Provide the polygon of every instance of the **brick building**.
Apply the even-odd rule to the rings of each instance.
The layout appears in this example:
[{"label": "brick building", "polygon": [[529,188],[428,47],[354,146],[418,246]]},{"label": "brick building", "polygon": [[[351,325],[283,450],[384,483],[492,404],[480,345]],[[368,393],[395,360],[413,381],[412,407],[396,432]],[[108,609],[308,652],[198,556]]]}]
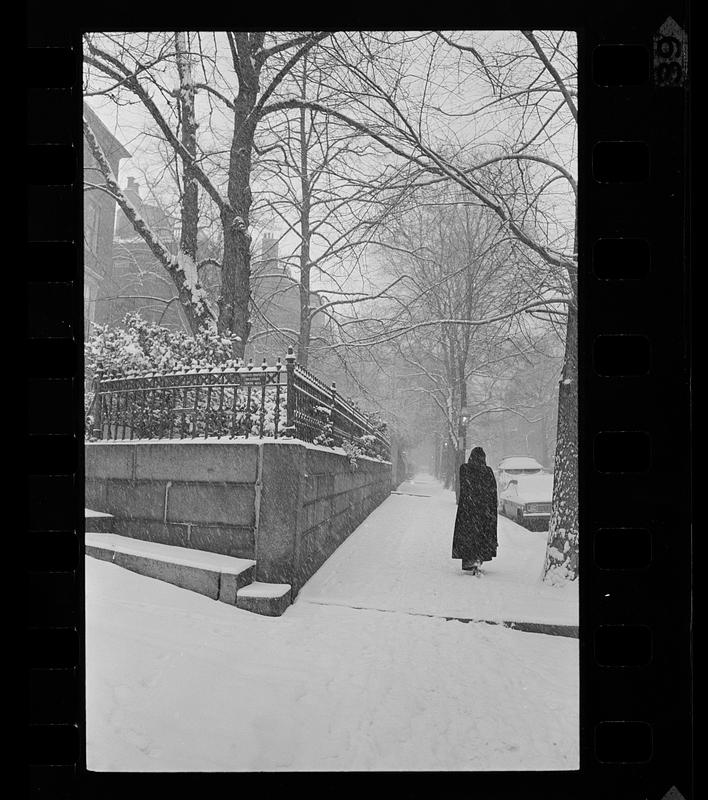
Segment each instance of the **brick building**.
[{"label": "brick building", "polygon": [[[181,329],[186,327],[172,280],[123,212],[118,210],[113,250],[113,281],[115,292],[105,312],[106,321],[114,325],[119,325],[127,313],[137,312],[145,319],[173,329]],[[151,229],[170,252],[177,253],[179,232],[177,219],[166,211],[155,201],[151,203],[146,200],[140,185],[133,177],[128,177],[123,193]]]},{"label": "brick building", "polygon": [[[279,257],[278,241],[272,233],[266,232],[262,237],[259,257],[253,259],[251,282],[252,295],[257,308],[252,315],[251,336],[253,340],[247,348],[247,357],[253,357],[255,363],[259,363],[264,357],[270,362],[273,358],[286,352],[288,344],[295,344],[296,335],[300,327],[300,297],[298,285],[294,283],[286,265]],[[311,335],[314,337],[321,333],[322,327],[319,317],[314,318]],[[310,297],[311,306],[321,303],[319,295],[313,293]],[[284,334],[271,328],[277,328],[288,335]]]},{"label": "brick building", "polygon": [[[103,324],[106,320],[105,315],[108,308],[107,300],[113,293],[113,247],[116,210],[116,202],[106,191],[91,186],[102,187],[105,182],[85,140],[83,149],[84,179],[86,186],[84,193],[84,337],[88,336],[92,322]],[[83,111],[115,175],[118,175],[121,160],[130,157],[130,153],[110,132],[88,105],[84,104]]]},{"label": "brick building", "polygon": [[[93,323],[119,326],[127,313],[137,312],[145,319],[173,329],[187,329],[172,280],[108,192],[103,189],[105,181],[90,152],[84,141],[84,178],[87,188],[84,194],[84,298],[85,338],[89,335]],[[288,344],[295,344],[300,324],[300,298],[298,286],[293,282],[286,265],[279,257],[278,242],[273,233],[265,232],[252,262],[251,291],[256,308],[252,313],[252,333],[256,339],[247,347],[247,355],[258,363],[265,357],[270,361],[286,353]],[[179,220],[149,197],[149,193],[131,175],[122,190],[141,216],[169,250],[176,253],[179,245]],[[88,105],[84,104],[84,112],[107,158],[115,176],[119,174],[121,160],[132,157],[130,152],[120,143]],[[200,278],[215,309],[220,287],[219,267],[210,263],[200,271]],[[220,258],[219,242],[212,243],[205,235],[199,235],[199,259]],[[316,317],[312,331],[313,338],[322,332],[322,321]],[[317,294],[311,296],[311,304],[322,302]]]}]

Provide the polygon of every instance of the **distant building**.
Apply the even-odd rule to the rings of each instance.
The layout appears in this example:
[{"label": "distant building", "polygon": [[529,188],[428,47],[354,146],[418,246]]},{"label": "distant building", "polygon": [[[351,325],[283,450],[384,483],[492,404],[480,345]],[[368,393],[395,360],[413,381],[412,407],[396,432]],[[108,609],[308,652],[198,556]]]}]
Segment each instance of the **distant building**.
[{"label": "distant building", "polygon": [[[92,323],[104,324],[105,318],[104,313],[107,309],[106,300],[113,292],[112,278],[113,274],[113,245],[116,208],[116,202],[103,188],[91,188],[105,186],[105,180],[87,144],[84,139],[83,156],[85,190],[83,194],[84,202],[84,338],[89,335]],[[83,111],[115,175],[118,175],[121,160],[131,156],[127,150],[106,127],[88,105],[84,104]]]},{"label": "distant building", "polygon": [[[127,313],[138,313],[145,319],[176,330],[188,328],[172,280],[110,194],[102,188],[106,182],[84,142],[84,178],[87,185],[95,183],[96,189],[88,188],[84,195],[85,337],[89,335],[92,324],[120,325]],[[300,324],[300,289],[279,257],[278,241],[272,233],[266,232],[261,239],[259,255],[252,260],[251,289],[253,302],[251,334],[256,339],[248,346],[246,355],[258,363],[265,357],[270,362],[285,355],[289,344],[296,345]],[[141,217],[170,251],[176,254],[179,244],[179,220],[154,201],[149,203],[145,189],[130,175],[122,191]],[[88,106],[84,104],[84,112],[117,178],[121,161],[132,156]],[[218,264],[208,263],[200,272],[200,279],[216,312],[221,280]],[[199,259],[221,259],[220,245],[199,234]],[[322,331],[322,321],[316,317],[311,331],[314,338]],[[321,298],[313,292],[309,301],[313,306],[322,303]]]},{"label": "distant building", "polygon": [[[127,183],[123,190],[125,196],[135,208],[151,230],[168,246],[175,245],[176,220],[159,206],[145,202],[140,193],[140,186],[133,176],[127,177]],[[132,241],[138,236],[131,223],[121,210],[117,218],[115,235],[118,240]]]},{"label": "distant building", "polygon": [[[90,335],[92,324],[119,325],[128,312],[138,312],[146,319],[174,328],[182,328],[184,324],[178,303],[174,301],[176,290],[170,278],[108,192],[101,188],[90,188],[91,184],[103,188],[105,181],[88,147],[84,141],[84,180],[87,188],[84,194],[84,336]],[[145,202],[141,196],[140,187],[133,177],[129,177],[123,192],[150,227],[170,250],[176,251],[176,220],[157,205]],[[132,156],[88,106],[84,104],[84,113],[108,160],[114,175],[118,177],[121,160]]]},{"label": "distant building", "polygon": [[[252,341],[247,348],[246,357],[253,357],[255,363],[260,363],[264,357],[270,362],[277,356],[284,356],[290,343],[297,349],[296,342],[300,326],[300,296],[299,287],[290,274],[287,267],[279,257],[278,241],[272,233],[266,232],[261,239],[260,257],[252,261],[251,287],[255,308],[252,314],[251,336]],[[322,328],[320,320],[315,316],[311,334],[316,337]],[[323,301],[315,292],[310,295],[310,306],[318,306]]]},{"label": "distant building", "polygon": [[[145,319],[173,329],[181,329],[186,326],[177,298],[176,287],[161,263],[157,260],[142,237],[137,233],[129,219],[119,210],[117,219],[113,252],[113,282],[114,294],[104,311],[104,316],[109,324],[119,325],[127,313],[138,313]],[[148,203],[141,194],[141,187],[133,177],[128,177],[123,193],[161,242],[172,252],[178,252],[178,221],[156,203]]]}]

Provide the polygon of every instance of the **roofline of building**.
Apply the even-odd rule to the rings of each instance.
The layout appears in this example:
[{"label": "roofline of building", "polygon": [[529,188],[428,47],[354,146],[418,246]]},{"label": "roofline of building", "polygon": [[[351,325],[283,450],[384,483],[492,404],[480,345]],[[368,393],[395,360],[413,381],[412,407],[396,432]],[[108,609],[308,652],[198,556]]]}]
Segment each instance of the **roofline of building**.
[{"label": "roofline of building", "polygon": [[85,102],[83,102],[83,111],[86,115],[91,126],[96,136],[109,144],[107,155],[113,155],[117,154],[118,159],[130,158],[131,154],[119,140],[112,134],[93,109]]}]

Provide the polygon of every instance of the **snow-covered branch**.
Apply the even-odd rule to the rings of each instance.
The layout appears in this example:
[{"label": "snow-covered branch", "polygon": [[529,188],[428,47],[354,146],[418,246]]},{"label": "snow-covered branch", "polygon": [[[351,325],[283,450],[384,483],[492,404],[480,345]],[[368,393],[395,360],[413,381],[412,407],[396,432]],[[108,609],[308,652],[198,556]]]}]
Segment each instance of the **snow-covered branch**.
[{"label": "snow-covered branch", "polygon": [[99,143],[88,122],[84,116],[83,123],[84,136],[94,159],[106,182],[107,188],[135,230],[143,239],[155,257],[171,276],[177,289],[180,301],[191,328],[196,331],[213,321],[213,316],[207,304],[205,296],[196,276],[196,268],[191,272],[189,261],[183,254],[173,255],[142,217],[120,188],[110,165]]}]

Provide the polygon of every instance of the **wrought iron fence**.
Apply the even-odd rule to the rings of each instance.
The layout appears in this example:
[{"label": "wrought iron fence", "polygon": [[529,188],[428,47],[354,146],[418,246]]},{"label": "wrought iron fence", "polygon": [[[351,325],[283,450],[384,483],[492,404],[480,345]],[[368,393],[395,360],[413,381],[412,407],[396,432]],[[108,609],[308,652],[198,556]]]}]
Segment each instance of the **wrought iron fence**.
[{"label": "wrought iron fence", "polygon": [[388,460],[391,456],[388,437],[350,403],[339,396],[334,383],[329,387],[297,362],[290,347],[284,365],[279,357],[275,365],[267,365],[265,358],[261,367],[242,363],[235,367],[183,370],[170,373],[134,373],[119,377],[106,377],[101,369],[97,370],[94,380],[93,400],[87,414],[87,436],[92,440],[107,440],[263,437],[290,437],[324,445],[341,446],[348,442],[364,453]]}]

